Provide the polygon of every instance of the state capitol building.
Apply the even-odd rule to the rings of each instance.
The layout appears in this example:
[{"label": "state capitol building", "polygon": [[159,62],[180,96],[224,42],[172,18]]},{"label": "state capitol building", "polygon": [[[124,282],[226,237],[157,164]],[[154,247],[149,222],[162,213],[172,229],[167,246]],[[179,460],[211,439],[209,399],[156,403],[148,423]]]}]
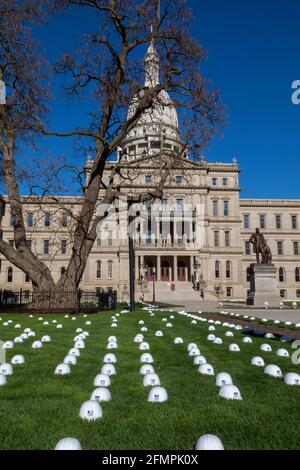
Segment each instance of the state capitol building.
[{"label": "state capitol building", "polygon": [[[165,293],[168,298],[178,301],[182,299],[229,300],[245,300],[249,289],[249,267],[256,259],[248,239],[257,227],[261,228],[271,249],[274,263],[277,268],[277,283],[282,299],[295,300],[300,299],[300,200],[246,199],[241,198],[239,179],[240,172],[237,162],[227,163],[209,163],[202,157],[200,162],[193,161],[185,154],[177,159],[165,184],[163,197],[146,205],[135,225],[135,270],[137,299],[143,294],[151,299],[151,284],[155,273],[157,294],[162,300]],[[179,152],[182,147],[177,112],[167,92],[160,91],[160,103],[151,111],[146,111],[140,119],[135,129],[130,131],[119,150],[125,157],[121,170],[129,172],[127,182],[123,186],[124,195],[127,191],[135,194],[156,188],[160,173],[158,154],[162,147],[169,152]],[[25,222],[27,229],[27,237],[33,251],[48,264],[56,281],[67,266],[71,248],[71,232],[65,207],[79,208],[81,197],[59,197],[55,200],[46,197],[42,202],[23,196]],[[129,291],[129,274],[128,237],[120,232],[127,232],[127,225],[120,210],[118,218],[104,220],[98,231],[98,237],[90,254],[80,287],[86,290],[113,288],[117,290],[119,300],[127,300]],[[1,254],[0,289],[32,291],[31,283],[24,273],[10,263]],[[149,87],[149,79],[155,86],[159,81],[159,60],[152,43],[145,57],[146,80],[144,85]],[[6,208],[1,224],[4,239],[13,244],[13,230],[8,201],[4,196]],[[113,165],[117,165],[117,162],[107,162],[103,179],[108,178]],[[92,157],[88,157],[84,173],[88,180]],[[137,97],[128,110],[128,119],[133,114]],[[99,202],[103,196],[100,191]]]}]

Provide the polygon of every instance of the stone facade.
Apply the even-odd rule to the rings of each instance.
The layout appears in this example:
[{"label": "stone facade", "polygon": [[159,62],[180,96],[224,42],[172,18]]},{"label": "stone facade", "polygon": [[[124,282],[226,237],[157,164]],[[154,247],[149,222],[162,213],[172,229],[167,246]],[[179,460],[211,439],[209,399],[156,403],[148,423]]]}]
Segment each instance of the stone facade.
[{"label": "stone facade", "polygon": [[260,227],[264,233],[267,243],[270,247],[273,255],[273,262],[277,269],[277,285],[282,297],[295,300],[300,299],[300,232],[299,228],[300,218],[300,200],[270,200],[248,199],[241,199],[240,204],[241,226],[241,239],[243,254],[242,260],[243,280],[243,285],[246,290],[250,284],[247,281],[247,270],[251,262],[255,262],[251,247],[247,246],[247,242],[254,231],[256,227]]},{"label": "stone facade", "polygon": [[[246,299],[250,285],[248,267],[256,260],[248,241],[257,226],[261,228],[273,254],[273,261],[277,269],[277,285],[282,297],[292,300],[300,298],[300,201],[241,199],[239,181],[240,170],[235,159],[231,164],[209,163],[202,157],[200,163],[192,162],[184,152],[176,161],[164,187],[164,194],[162,200],[155,200],[142,210],[142,216],[135,222],[135,257],[137,298],[143,291],[148,295],[155,270],[158,290],[182,289],[183,295],[192,295],[193,282],[199,286],[205,299]],[[152,113],[147,112],[141,118],[136,128],[131,131],[118,151],[120,156],[125,154],[122,172],[128,164],[128,183],[123,185],[123,193],[139,193],[155,189],[161,175],[161,151],[180,154],[182,147],[176,110],[168,94],[162,91]],[[80,197],[62,197],[36,200],[23,197],[24,215],[29,240],[35,253],[48,264],[56,281],[67,265],[72,245],[72,224],[65,209],[70,207],[75,214],[80,205]],[[116,288],[121,299],[128,298],[129,285],[127,215],[121,210],[115,220],[108,219],[103,222],[88,261],[80,287],[84,289]],[[22,272],[0,256],[0,289],[13,290],[31,290],[31,283]],[[159,61],[152,43],[145,58],[146,86],[159,83]],[[13,227],[7,197],[6,208],[1,225],[3,238],[13,244]],[[117,162],[108,162],[103,180],[108,180],[112,168]],[[129,118],[139,97],[135,97],[128,113]],[[85,170],[88,180],[91,162],[89,157]],[[155,216],[150,228],[149,221],[151,214]],[[182,210],[189,207],[188,217]],[[100,191],[99,202],[103,195]]]},{"label": "stone facade", "polygon": [[[137,294],[146,285],[138,282],[143,276],[145,280],[151,281],[153,268],[157,271],[157,282],[164,284],[167,290],[170,283],[189,283],[188,288],[192,290],[191,279],[201,274],[206,282],[205,299],[214,298],[213,291],[215,285],[222,285],[223,291],[222,298],[245,299],[250,285],[247,279],[247,268],[256,260],[252,248],[247,242],[257,226],[261,227],[273,254],[273,261],[277,269],[277,285],[282,297],[292,300],[300,298],[300,201],[258,200],[240,199],[239,180],[239,170],[236,164],[211,164],[204,162],[198,164],[186,161],[186,169],[174,170],[169,183],[165,188],[164,197],[173,208],[182,201],[192,206],[192,216],[188,223],[199,229],[195,219],[200,216],[195,209],[201,206],[201,247],[190,242],[189,235],[193,230],[185,230],[176,237],[174,233],[174,223],[180,223],[180,210],[174,212],[174,218],[168,226],[169,233],[163,231],[163,226],[156,221],[157,225],[150,236],[145,239],[139,238],[135,239]],[[68,223],[63,227],[64,210],[54,202],[48,201],[39,202],[24,200],[24,210],[28,235],[32,248],[50,267],[56,280],[62,268],[66,267],[71,247],[69,239],[71,231]],[[119,236],[120,225],[126,228],[126,220],[118,223],[104,223],[90,255],[81,286],[85,289],[91,289],[111,287],[118,289],[120,296],[125,298],[128,291],[128,241],[125,234],[121,240]],[[1,256],[0,289],[20,290],[31,290],[31,283],[26,281],[26,276]],[[13,232],[8,204],[2,222],[3,239],[13,242]],[[147,172],[147,167],[141,168],[134,183],[137,191],[145,191]],[[61,198],[61,202],[64,207],[79,207],[80,198]],[[163,218],[162,201],[155,201],[152,205],[152,209]]]}]

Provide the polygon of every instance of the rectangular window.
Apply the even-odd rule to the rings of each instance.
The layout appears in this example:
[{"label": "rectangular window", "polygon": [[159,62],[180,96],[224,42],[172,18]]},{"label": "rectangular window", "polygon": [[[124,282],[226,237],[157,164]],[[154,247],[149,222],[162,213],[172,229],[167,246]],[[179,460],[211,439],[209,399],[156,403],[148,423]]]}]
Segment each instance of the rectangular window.
[{"label": "rectangular window", "polygon": [[214,200],[213,203],[213,215],[214,217],[218,217],[219,215],[219,205],[217,200]]},{"label": "rectangular window", "polygon": [[61,254],[66,254],[67,250],[67,242],[66,240],[62,240],[61,243]]},{"label": "rectangular window", "polygon": [[251,250],[250,243],[251,242],[247,241],[245,243],[245,255],[247,256],[251,255]]},{"label": "rectangular window", "polygon": [[181,183],[182,185],[182,176],[181,175],[177,175],[175,178],[176,184],[180,185]]},{"label": "rectangular window", "polygon": [[14,218],[12,214],[10,214],[10,226],[13,227],[14,225]]},{"label": "rectangular window", "polygon": [[260,227],[261,229],[265,229],[266,225],[266,216],[264,215],[260,215],[259,218],[260,223]]},{"label": "rectangular window", "polygon": [[183,210],[183,199],[181,198],[177,198],[176,201],[176,210],[179,211]]},{"label": "rectangular window", "polygon": [[147,209],[148,212],[152,210],[151,209],[152,204],[151,200],[146,200],[144,204],[146,209]]},{"label": "rectangular window", "polygon": [[44,223],[45,227],[49,227],[51,222],[51,217],[50,213],[46,213],[45,216]]},{"label": "rectangular window", "polygon": [[68,218],[68,213],[64,212],[62,215],[62,221],[61,219],[62,227],[66,227],[67,226]]},{"label": "rectangular window", "polygon": [[151,245],[152,241],[151,230],[149,230],[147,231],[146,244]]},{"label": "rectangular window", "polygon": [[168,203],[168,199],[166,198],[162,198],[160,202],[160,206],[161,210],[166,210]]},{"label": "rectangular window", "polygon": [[283,243],[282,241],[278,241],[277,244],[277,251],[279,256],[282,256],[283,254]]},{"label": "rectangular window", "polygon": [[170,149],[171,151],[172,147],[171,144],[165,143],[163,143],[163,149]]},{"label": "rectangular window", "polygon": [[246,213],[243,217],[243,221],[244,229],[249,229],[250,227],[250,216],[247,214]]},{"label": "rectangular window", "polygon": [[29,227],[33,227],[33,213],[28,213],[27,216],[27,226]]},{"label": "rectangular window", "polygon": [[96,266],[96,278],[99,279],[101,278],[101,261],[97,261]]},{"label": "rectangular window", "polygon": [[296,215],[292,215],[291,217],[292,223],[292,229],[294,230],[298,229],[298,219]]},{"label": "rectangular window", "polygon": [[13,268],[11,267],[9,267],[7,271],[7,283],[12,283],[13,281]]},{"label": "rectangular window", "polygon": [[49,240],[44,240],[44,254],[47,255],[49,254]]},{"label": "rectangular window", "polygon": [[212,178],[212,186],[217,186],[217,178]]},{"label": "rectangular window", "polygon": [[230,231],[225,231],[225,247],[230,247]]},{"label": "rectangular window", "polygon": [[150,148],[159,149],[161,148],[161,143],[158,141],[151,141],[150,144]]},{"label": "rectangular window", "polygon": [[131,155],[135,155],[136,153],[136,146],[134,145],[130,146],[129,147],[129,154]]},{"label": "rectangular window", "polygon": [[228,179],[227,178],[223,178],[223,186],[226,187],[227,187],[228,183]]},{"label": "rectangular window", "polygon": [[102,246],[101,245],[102,232],[100,231],[98,231],[96,242],[97,247],[98,246]]},{"label": "rectangular window", "polygon": [[226,290],[226,294],[227,298],[231,298],[232,296],[232,289],[231,287],[227,287]]},{"label": "rectangular window", "polygon": [[224,217],[225,217],[229,216],[229,201],[223,201],[224,207]]},{"label": "rectangular window", "polygon": [[280,297],[284,299],[287,297],[287,291],[282,289],[281,291],[280,289]]},{"label": "rectangular window", "polygon": [[113,270],[112,272],[113,266],[113,265],[112,261],[108,261],[108,279],[112,279],[113,275]]},{"label": "rectangular window", "polygon": [[30,278],[26,273],[25,275],[25,283],[29,283],[30,282]]},{"label": "rectangular window", "polygon": [[219,247],[219,231],[214,231],[214,245],[215,247]]},{"label": "rectangular window", "polygon": [[276,215],[276,229],[280,229],[282,228],[281,215]]},{"label": "rectangular window", "polygon": [[145,175],[145,183],[147,184],[151,184],[152,182],[152,176],[150,175]]},{"label": "rectangular window", "polygon": [[14,247],[15,243],[14,244],[14,239],[10,239],[9,241],[9,245],[12,247]]},{"label": "rectangular window", "polygon": [[32,240],[26,240],[26,244],[29,249],[31,250],[32,246]]},{"label": "rectangular window", "polygon": [[294,255],[298,256],[299,254],[299,242],[293,242],[294,251]]},{"label": "rectangular window", "polygon": [[216,261],[215,264],[215,278],[218,279],[220,278],[220,261]]},{"label": "rectangular window", "polygon": [[29,290],[25,290],[24,292],[25,300],[28,302],[30,298],[30,291]]},{"label": "rectangular window", "polygon": [[113,231],[111,230],[109,230],[108,235],[108,246],[110,246],[110,248],[113,244]]}]

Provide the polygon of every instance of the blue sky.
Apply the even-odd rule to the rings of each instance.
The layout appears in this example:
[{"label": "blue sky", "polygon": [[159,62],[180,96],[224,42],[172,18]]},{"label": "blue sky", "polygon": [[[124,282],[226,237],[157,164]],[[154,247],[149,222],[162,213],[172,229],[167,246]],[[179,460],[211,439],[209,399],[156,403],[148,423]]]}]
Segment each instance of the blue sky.
[{"label": "blue sky", "polygon": [[300,116],[300,106],[296,106],[291,103],[291,83],[300,77],[300,62],[299,58],[300,42],[299,26],[300,20],[300,2],[295,0],[253,1],[223,0],[207,1],[191,0],[196,22],[193,33],[208,50],[208,60],[203,70],[220,89],[223,100],[227,107],[227,125],[223,131],[223,135],[216,138],[206,153],[208,161],[231,161],[232,155],[236,155],[242,171],[241,175],[242,197],[277,198],[299,198]]},{"label": "blue sky", "polygon": [[[291,103],[291,83],[300,77],[299,51],[300,47],[299,25],[300,19],[300,2],[293,0],[260,1],[216,0],[189,0],[195,17],[192,34],[208,49],[208,60],[203,66],[203,72],[220,90],[223,101],[227,107],[227,123],[221,134],[217,135],[205,154],[208,161],[231,162],[235,154],[242,172],[241,177],[242,197],[273,198],[299,198],[298,180],[300,167],[299,158],[300,105],[296,106]],[[63,48],[72,50],[73,42],[79,32],[84,30],[90,22],[96,21],[91,15],[80,12],[74,15],[70,25],[65,16],[49,23],[40,35],[44,49],[52,61]],[[75,108],[66,104],[63,98],[57,92],[57,98],[51,106],[50,122],[52,129],[72,129],[77,123],[79,113],[83,118],[91,103],[78,103]],[[51,158],[51,154],[63,154],[72,159],[71,155],[79,159],[69,140],[50,139],[51,148],[43,151]],[[59,80],[55,83],[59,88]]]}]

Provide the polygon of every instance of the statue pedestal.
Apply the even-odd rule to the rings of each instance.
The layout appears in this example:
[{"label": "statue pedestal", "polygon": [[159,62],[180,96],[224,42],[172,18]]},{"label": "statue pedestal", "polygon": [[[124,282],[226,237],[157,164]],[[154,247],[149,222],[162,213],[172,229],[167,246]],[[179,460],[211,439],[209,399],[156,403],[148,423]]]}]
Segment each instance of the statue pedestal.
[{"label": "statue pedestal", "polygon": [[247,305],[251,305],[260,308],[265,308],[265,302],[268,302],[268,307],[275,307],[279,308],[281,299],[277,286],[277,268],[272,264],[250,264],[250,291],[247,298]]}]

